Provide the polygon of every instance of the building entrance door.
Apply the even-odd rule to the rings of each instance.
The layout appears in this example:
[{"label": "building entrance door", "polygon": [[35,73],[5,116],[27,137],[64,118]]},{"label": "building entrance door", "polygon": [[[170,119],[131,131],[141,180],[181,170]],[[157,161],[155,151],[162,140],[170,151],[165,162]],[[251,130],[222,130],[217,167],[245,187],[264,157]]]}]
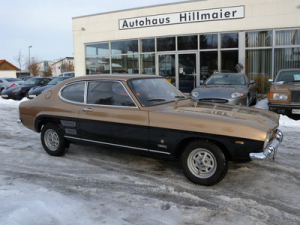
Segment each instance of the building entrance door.
[{"label": "building entrance door", "polygon": [[165,78],[180,90],[184,93],[190,93],[193,88],[197,86],[197,53],[184,53],[180,54],[176,54],[166,54],[158,55],[158,68],[159,74]]},{"label": "building entrance door", "polygon": [[185,54],[178,54],[178,84],[179,90],[183,92],[184,93],[190,93],[197,85],[196,86],[197,79],[196,75],[197,73],[196,66],[197,62],[196,58],[196,53],[189,53]]},{"label": "building entrance door", "polygon": [[176,79],[176,65],[175,67],[176,59],[175,61],[176,55],[174,54],[167,54],[163,55],[158,55],[158,67],[159,75],[164,77],[165,78],[175,86],[176,86],[175,77]]}]

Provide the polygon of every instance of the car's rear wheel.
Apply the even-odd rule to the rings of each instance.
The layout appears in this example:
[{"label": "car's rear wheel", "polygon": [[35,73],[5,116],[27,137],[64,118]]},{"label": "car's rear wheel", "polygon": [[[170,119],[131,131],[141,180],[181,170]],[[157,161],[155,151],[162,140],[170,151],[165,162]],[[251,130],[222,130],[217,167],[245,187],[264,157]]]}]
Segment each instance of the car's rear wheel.
[{"label": "car's rear wheel", "polygon": [[214,144],[210,142],[203,141],[195,141],[190,143],[186,148],[181,157],[181,160],[183,171],[187,178],[194,183],[209,186],[216,184],[222,180],[225,176],[228,170],[228,161],[223,153],[219,147]]},{"label": "car's rear wheel", "polygon": [[52,156],[61,156],[65,154],[69,147],[69,143],[64,137],[62,132],[57,125],[56,125],[52,123],[48,123],[43,126],[43,128],[41,132],[41,141],[44,148],[47,153]]}]

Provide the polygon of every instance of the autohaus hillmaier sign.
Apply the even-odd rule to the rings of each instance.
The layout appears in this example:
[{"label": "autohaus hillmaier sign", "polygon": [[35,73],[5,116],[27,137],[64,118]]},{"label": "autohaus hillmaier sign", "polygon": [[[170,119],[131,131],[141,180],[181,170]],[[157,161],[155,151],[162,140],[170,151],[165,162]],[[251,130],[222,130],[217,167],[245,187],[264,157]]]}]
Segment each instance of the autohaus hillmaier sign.
[{"label": "autohaus hillmaier sign", "polygon": [[244,6],[237,6],[233,7],[220,8],[203,10],[172,13],[168,14],[139,17],[134,18],[122,19],[119,20],[119,29],[122,30],[127,29],[148,27],[155,26],[160,26],[167,25],[188,23],[195,22],[204,22],[209,21],[224,20],[244,18],[245,14]]}]

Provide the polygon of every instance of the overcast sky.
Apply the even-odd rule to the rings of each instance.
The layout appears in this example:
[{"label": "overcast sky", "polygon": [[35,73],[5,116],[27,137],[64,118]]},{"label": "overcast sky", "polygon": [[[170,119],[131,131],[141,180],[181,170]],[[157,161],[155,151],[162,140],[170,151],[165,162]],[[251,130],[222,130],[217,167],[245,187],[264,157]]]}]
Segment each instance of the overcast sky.
[{"label": "overcast sky", "polygon": [[[83,0],[53,0],[49,1],[33,0],[1,0],[0,13],[0,60],[5,59],[19,68],[18,62],[14,59],[21,50],[24,65],[29,57],[29,46],[33,46],[30,50],[30,57],[35,57],[38,61],[60,59],[66,57],[73,57],[73,45],[72,22],[72,18],[80,16],[100,13],[126,9],[184,1],[185,0]],[[23,65],[22,70],[26,68]]]}]

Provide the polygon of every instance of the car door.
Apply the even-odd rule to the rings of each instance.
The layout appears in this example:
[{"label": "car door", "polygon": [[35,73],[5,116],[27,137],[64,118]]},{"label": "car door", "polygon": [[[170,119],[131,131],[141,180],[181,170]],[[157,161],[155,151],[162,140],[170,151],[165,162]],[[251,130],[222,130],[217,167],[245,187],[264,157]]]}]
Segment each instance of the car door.
[{"label": "car door", "polygon": [[148,125],[148,112],[140,110],[124,86],[120,81],[95,80],[95,81],[86,81],[86,98],[85,103],[82,107],[79,114],[79,120],[82,140],[103,144],[111,145],[121,147],[126,147],[134,149],[148,151],[149,128]]}]

